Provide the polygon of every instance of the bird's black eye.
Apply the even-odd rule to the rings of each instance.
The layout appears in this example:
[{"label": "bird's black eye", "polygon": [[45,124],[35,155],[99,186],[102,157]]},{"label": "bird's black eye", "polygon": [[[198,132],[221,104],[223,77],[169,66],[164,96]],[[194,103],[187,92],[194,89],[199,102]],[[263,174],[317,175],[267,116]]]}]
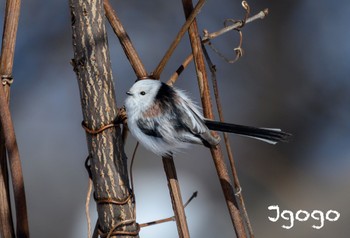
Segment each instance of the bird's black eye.
[{"label": "bird's black eye", "polygon": [[141,95],[145,95],[147,93],[145,91],[141,91],[140,93]]}]

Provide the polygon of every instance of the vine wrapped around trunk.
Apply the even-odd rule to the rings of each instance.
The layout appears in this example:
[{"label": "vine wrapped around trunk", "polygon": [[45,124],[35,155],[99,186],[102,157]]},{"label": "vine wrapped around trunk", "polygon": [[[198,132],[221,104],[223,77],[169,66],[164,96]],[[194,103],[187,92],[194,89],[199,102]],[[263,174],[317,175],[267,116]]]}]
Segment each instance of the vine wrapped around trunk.
[{"label": "vine wrapped around trunk", "polygon": [[119,125],[108,127],[100,132],[96,133],[91,133],[91,131],[97,131],[107,125],[112,125],[117,119],[117,109],[109,53],[105,24],[103,0],[86,0],[82,1],[74,0],[70,0],[74,55],[72,63],[77,76],[79,86],[83,116],[83,125],[88,129],[86,134],[89,153],[90,167],[95,192],[94,197],[97,204],[98,218],[98,230],[101,237],[120,235],[124,237],[138,237],[138,228],[134,216],[134,209],[132,195],[129,185],[129,181],[127,171],[127,159],[124,153],[121,132]]}]

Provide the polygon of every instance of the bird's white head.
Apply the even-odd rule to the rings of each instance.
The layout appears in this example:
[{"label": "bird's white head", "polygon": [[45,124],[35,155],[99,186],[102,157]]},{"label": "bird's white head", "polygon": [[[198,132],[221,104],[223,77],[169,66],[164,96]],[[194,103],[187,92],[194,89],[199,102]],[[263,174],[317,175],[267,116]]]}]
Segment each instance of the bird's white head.
[{"label": "bird's white head", "polygon": [[128,97],[126,99],[125,104],[127,112],[134,115],[144,111],[148,109],[149,107],[153,105],[154,101],[155,98],[161,86],[161,82],[158,80],[147,79],[143,79],[138,81],[131,87],[127,93]]}]

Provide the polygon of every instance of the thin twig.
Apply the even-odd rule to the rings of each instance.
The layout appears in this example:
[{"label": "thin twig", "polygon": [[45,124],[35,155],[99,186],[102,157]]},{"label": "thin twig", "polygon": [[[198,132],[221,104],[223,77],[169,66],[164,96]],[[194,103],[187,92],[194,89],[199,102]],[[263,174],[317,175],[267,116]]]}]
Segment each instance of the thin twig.
[{"label": "thin twig", "polygon": [[171,216],[173,217],[170,217],[162,219],[157,220],[150,222],[140,224],[140,227],[143,228],[149,226],[155,225],[167,222],[173,221],[177,220],[175,218],[175,216]]},{"label": "thin twig", "polygon": [[241,30],[238,30],[239,36],[239,43],[237,47],[235,49],[234,47],[235,54],[236,52],[236,57],[233,59],[229,59],[222,53],[216,48],[215,48],[211,42],[209,42],[209,46],[216,54],[222,58],[228,63],[232,64],[239,60],[239,58],[243,56],[243,51],[242,47],[243,39],[243,34]]},{"label": "thin twig", "polygon": [[205,0],[199,0],[197,4],[190,14],[189,15],[185,23],[181,28],[174,40],[171,44],[164,56],[152,74],[153,78],[158,79],[159,79],[162,72],[167,62],[170,58],[172,54],[182,38],[184,34],[185,34],[189,27],[192,22],[198,14],[203,6],[205,2]]},{"label": "thin twig", "polygon": [[247,23],[249,23],[258,19],[262,19],[266,17],[268,14],[268,10],[267,8],[262,11],[261,11],[257,14],[249,18],[248,17],[244,24],[242,21],[238,21],[235,23],[229,26],[227,26],[223,28],[218,31],[211,33],[207,32],[209,31],[204,30],[204,35],[202,39],[202,42],[205,44],[209,42],[210,40],[215,38],[223,34],[233,30],[241,28],[243,25]]},{"label": "thin twig", "polygon": [[[155,225],[167,222],[173,221],[177,220],[175,218],[175,216],[170,217],[166,218],[153,221],[145,223],[140,224],[140,226],[141,228],[153,225]],[[189,203],[195,198],[197,197],[198,193],[197,191],[192,194],[192,195],[187,201],[184,205],[184,208],[186,208]]]},{"label": "thin twig", "polygon": [[172,86],[177,80],[179,76],[183,71],[189,64],[193,59],[193,54],[190,54],[184,61],[181,65],[176,71],[170,78],[167,82],[168,85]]},{"label": "thin twig", "polygon": [[[241,190],[241,186],[239,180],[237,171],[235,166],[232,149],[230,145],[229,136],[228,138],[228,133],[224,132],[223,135],[224,135],[224,139],[225,145],[229,160],[231,169],[232,170],[233,180],[235,185],[236,195],[239,199],[245,221],[247,225],[250,238],[254,238],[254,235],[251,223],[246,209],[245,204]],[[211,76],[216,105],[218,111],[219,119],[222,122],[226,121],[224,119],[221,101],[220,99],[218,85],[216,77],[216,68],[214,64],[212,62],[204,46],[203,48],[203,52],[204,54],[210,70],[211,72]]]},{"label": "thin twig", "polygon": [[195,191],[192,195],[187,201],[184,205],[185,209],[189,203],[190,204],[191,201],[198,196],[198,191]]},{"label": "thin twig", "polygon": [[[211,148],[211,152],[217,171],[221,184],[225,197],[228,208],[235,230],[237,238],[245,238],[247,237],[244,226],[238,206],[235,198],[231,180],[228,174],[228,172],[225,164],[220,146],[215,147],[217,148]],[[189,29],[189,34],[191,43],[192,51],[196,68],[198,82],[203,108],[204,115],[206,118],[213,119],[213,112],[211,102],[207,76],[202,49],[202,45],[200,41],[197,24],[194,20]],[[192,0],[182,0],[184,8],[185,14],[187,17],[191,11],[193,7]]]}]

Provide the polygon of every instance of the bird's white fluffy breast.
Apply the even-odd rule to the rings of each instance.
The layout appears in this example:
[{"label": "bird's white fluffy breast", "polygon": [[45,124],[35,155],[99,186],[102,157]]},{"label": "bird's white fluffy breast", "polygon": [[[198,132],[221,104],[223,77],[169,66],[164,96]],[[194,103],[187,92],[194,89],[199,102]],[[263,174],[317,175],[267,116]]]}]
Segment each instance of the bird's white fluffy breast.
[{"label": "bird's white fluffy breast", "polygon": [[[125,105],[127,113],[127,117],[128,125],[130,131],[137,140],[142,143],[145,147],[149,149],[155,153],[161,155],[168,153],[171,149],[162,139],[155,137],[149,136],[142,132],[137,123],[140,118],[141,120],[150,108],[154,107],[154,101],[157,93],[161,85],[161,81],[149,80],[142,80],[137,82],[131,87],[129,91],[132,95],[128,96],[125,101]],[[140,95],[141,90],[146,92],[145,96]]]},{"label": "bird's white fluffy breast", "polygon": [[[143,80],[134,84],[131,88],[129,92],[131,95],[127,97],[125,104],[127,112],[129,129],[137,140],[150,150],[159,155],[164,155],[170,152],[174,152],[179,149],[186,148],[189,144],[185,142],[201,143],[201,140],[197,137],[190,133],[185,131],[176,131],[174,127],[170,124],[168,111],[162,112],[161,101],[157,102],[157,98],[162,99],[162,96],[158,95],[160,88],[165,86],[161,82],[152,80]],[[179,107],[170,111],[180,110],[187,115],[191,122],[190,125],[193,126],[193,131],[200,133],[204,132],[206,128],[202,128],[203,126],[201,122],[202,116],[197,107],[196,106],[183,91],[173,88],[173,91],[165,92],[169,93],[164,99],[168,105]],[[140,128],[139,121],[146,118],[154,118],[158,127],[160,135],[159,137],[145,134]],[[140,94],[143,90],[146,94],[140,95]],[[169,102],[170,97],[173,102]],[[163,89],[162,93],[164,93],[164,87]]]}]

